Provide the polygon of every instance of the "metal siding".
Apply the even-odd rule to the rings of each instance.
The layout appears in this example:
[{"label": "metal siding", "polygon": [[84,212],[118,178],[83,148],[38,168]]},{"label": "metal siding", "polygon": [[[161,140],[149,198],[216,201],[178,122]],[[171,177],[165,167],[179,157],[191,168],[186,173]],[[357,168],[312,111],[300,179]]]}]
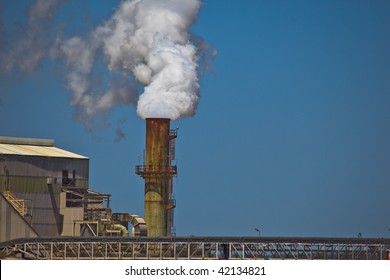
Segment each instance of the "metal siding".
[{"label": "metal siding", "polygon": [[5,198],[4,196],[0,194],[0,242],[13,239],[25,237],[36,237],[37,235],[27,222],[19,214],[13,207]]},{"label": "metal siding", "polygon": [[[84,219],[84,211],[82,207],[67,208],[65,207],[61,209],[61,213],[64,217],[63,230],[61,234],[63,236],[73,236],[74,222],[75,221]],[[79,227],[75,227],[75,235],[78,236],[80,235],[80,231]]]},{"label": "metal siding", "polygon": [[33,192],[42,193],[47,192],[47,181],[46,177],[25,177],[21,176],[19,177],[11,176],[7,178],[3,177],[5,176],[0,176],[0,181],[2,184],[0,187],[0,192],[4,192],[8,187],[12,192],[25,193]]},{"label": "metal siding", "polygon": [[32,212],[32,216],[31,223],[34,229],[38,232],[40,236],[58,236],[60,232],[59,232],[62,226],[62,218],[60,214],[60,194],[58,190],[54,190],[52,194],[48,193],[15,193],[16,196],[22,199],[31,201],[30,208]]},{"label": "metal siding", "polygon": [[34,176],[57,177],[61,177],[63,168],[72,171],[72,170],[76,170],[76,179],[78,178],[87,179],[89,171],[89,159],[58,158],[42,157],[29,156],[11,155],[2,155],[0,163],[1,170],[0,171],[0,175],[5,173],[5,168],[10,175]]},{"label": "metal siding", "polygon": [[[9,188],[12,191],[18,193],[49,193],[49,186],[47,183],[47,177],[35,177],[15,176],[11,176],[7,178],[0,175],[0,192],[3,192]],[[76,179],[76,185],[78,188],[87,189],[88,187],[88,180],[82,179]],[[60,192],[62,185],[60,181],[52,186],[56,193]]]},{"label": "metal siding", "polygon": [[[0,193],[10,187],[17,197],[27,200],[27,205],[32,213],[31,221],[34,228],[40,236],[59,236],[61,233],[65,224],[67,235],[72,226],[69,218],[75,217],[79,218],[83,216],[83,209],[65,211],[61,211],[61,203],[60,194],[62,186],[62,180],[57,180],[57,182],[49,185],[47,179],[50,178],[62,178],[62,170],[69,170],[69,179],[73,179],[73,170],[75,171],[76,187],[88,189],[89,169],[89,158],[54,147],[42,146],[6,144],[0,144]],[[5,215],[8,210],[1,205],[1,210],[0,225],[7,222],[6,220],[9,215]],[[14,230],[8,226],[6,227],[0,226],[0,233],[3,236],[11,234],[4,231]],[[24,235],[31,234],[23,228]],[[61,214],[71,215],[71,217],[67,217]]]}]

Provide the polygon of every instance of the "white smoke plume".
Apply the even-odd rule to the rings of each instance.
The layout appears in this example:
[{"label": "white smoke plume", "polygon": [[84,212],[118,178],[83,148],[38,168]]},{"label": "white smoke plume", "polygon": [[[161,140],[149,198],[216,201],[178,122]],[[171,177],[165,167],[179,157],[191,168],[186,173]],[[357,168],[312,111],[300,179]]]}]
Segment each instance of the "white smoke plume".
[{"label": "white smoke plume", "polygon": [[[192,37],[189,30],[196,19],[200,8],[200,0],[122,0],[112,17],[85,36],[58,37],[50,43],[50,30],[56,10],[64,0],[34,0],[30,7],[28,25],[24,36],[10,47],[10,51],[0,53],[0,74],[17,70],[23,72],[33,71],[48,53],[52,59],[61,59],[64,63],[64,77],[66,86],[71,93],[70,104],[76,108],[77,116],[88,124],[92,122],[95,115],[104,114],[117,105],[137,103],[137,113],[142,118],[164,118],[175,119],[194,115],[199,99],[199,86],[197,74],[197,62],[202,56],[202,49],[197,47],[190,41]],[[106,63],[106,74],[96,71],[102,61]],[[139,94],[139,85],[134,84],[135,79],[144,86],[143,93]]]},{"label": "white smoke plume", "polygon": [[[17,31],[13,31],[9,36],[14,41],[8,42],[4,39],[2,47],[3,46],[9,47],[5,50],[1,48],[0,59],[0,74],[6,74],[14,70],[22,72],[32,72],[38,67],[41,61],[46,55],[51,45],[50,38],[50,33],[56,12],[63,1],[61,0],[37,0],[32,2],[28,10],[28,20],[27,24]],[[18,35],[16,39],[14,34]],[[4,37],[5,33],[2,34]]]},{"label": "white smoke plume", "polygon": [[122,72],[113,77],[98,77],[94,72],[94,68],[102,42],[101,33],[99,33],[100,28],[97,28],[88,38],[74,37],[64,40],[58,40],[55,48],[52,49],[52,56],[62,58],[66,67],[66,72],[65,77],[66,85],[72,94],[70,105],[77,107],[77,117],[85,122],[89,127],[93,126],[93,119],[96,115],[108,112],[112,108],[117,105],[135,104],[138,97],[137,89],[135,85],[129,77]]},{"label": "white smoke plume", "polygon": [[127,72],[132,71],[137,80],[146,86],[138,101],[137,112],[141,118],[149,118],[154,117],[176,119],[194,114],[198,103],[199,95],[199,86],[197,76],[197,48],[189,41],[190,37],[189,29],[197,16],[200,5],[199,0],[136,0],[134,1],[123,1],[117,11],[103,28],[106,30],[103,42],[105,54],[108,60],[108,68],[113,71]]},{"label": "white smoke plume", "polygon": [[128,0],[122,2],[117,10],[109,20],[97,28],[86,38],[74,37],[57,43],[56,53],[64,59],[68,68],[68,72],[66,76],[67,85],[73,94],[71,103],[82,108],[81,112],[87,117],[92,116],[98,111],[107,109],[118,103],[134,102],[137,97],[131,87],[111,87],[110,91],[103,94],[91,94],[92,88],[91,74],[99,49],[103,50],[109,71],[119,73],[124,77],[128,77],[131,72],[139,82],[145,86],[144,91],[138,99],[137,112],[141,118],[165,118],[176,119],[194,114],[199,98],[199,87],[197,75],[197,48],[189,41],[190,37],[189,29],[197,16],[200,5],[199,0]]}]

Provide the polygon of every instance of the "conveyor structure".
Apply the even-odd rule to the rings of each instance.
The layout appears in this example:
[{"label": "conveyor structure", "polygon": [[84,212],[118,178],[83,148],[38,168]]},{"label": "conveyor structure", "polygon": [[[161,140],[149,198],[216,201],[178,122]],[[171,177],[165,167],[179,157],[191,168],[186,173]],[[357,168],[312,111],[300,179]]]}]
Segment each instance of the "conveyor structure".
[{"label": "conveyor structure", "polygon": [[173,259],[180,260],[189,259],[194,260],[225,259],[248,260],[271,260],[275,259],[290,260],[379,260],[388,259],[390,252],[390,238],[311,238],[267,237],[256,238],[250,237],[160,237],[156,238],[138,237],[95,237],[91,238],[79,237],[66,238],[62,237],[55,238],[41,238],[19,239],[0,243],[0,258],[15,258],[62,260],[72,260],[77,259],[94,260],[147,259],[168,260]]}]

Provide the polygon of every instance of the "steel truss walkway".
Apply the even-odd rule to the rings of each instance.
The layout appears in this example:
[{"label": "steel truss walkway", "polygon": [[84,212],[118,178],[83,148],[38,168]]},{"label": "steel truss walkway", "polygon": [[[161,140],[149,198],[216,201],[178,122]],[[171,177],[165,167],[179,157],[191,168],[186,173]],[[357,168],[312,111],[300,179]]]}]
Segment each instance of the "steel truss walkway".
[{"label": "steel truss walkway", "polygon": [[173,259],[177,260],[218,259],[236,259],[240,260],[249,259],[295,259],[312,260],[316,259],[327,260],[379,260],[386,259],[390,251],[390,239],[386,238],[373,239],[361,238],[280,238],[266,237],[262,238],[242,237],[180,237],[158,238],[104,237],[85,238],[81,237],[42,238],[21,239],[0,243],[0,257],[14,256],[22,258],[52,260],[66,260],[83,259],[90,260],[151,259],[166,260]]}]

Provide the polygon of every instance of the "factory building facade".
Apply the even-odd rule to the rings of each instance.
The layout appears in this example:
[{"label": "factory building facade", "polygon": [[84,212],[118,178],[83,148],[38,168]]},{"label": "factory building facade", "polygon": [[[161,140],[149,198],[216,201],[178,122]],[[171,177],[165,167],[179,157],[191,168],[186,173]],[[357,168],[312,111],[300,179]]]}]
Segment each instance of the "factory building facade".
[{"label": "factory building facade", "polygon": [[92,235],[127,235],[128,221],[137,224],[136,232],[142,236],[147,229],[140,217],[124,213],[113,214],[109,205],[110,195],[92,191],[89,187],[89,158],[78,154],[54,147],[54,140],[21,138],[0,137],[0,241],[10,240],[15,238],[39,236],[43,237]]}]

